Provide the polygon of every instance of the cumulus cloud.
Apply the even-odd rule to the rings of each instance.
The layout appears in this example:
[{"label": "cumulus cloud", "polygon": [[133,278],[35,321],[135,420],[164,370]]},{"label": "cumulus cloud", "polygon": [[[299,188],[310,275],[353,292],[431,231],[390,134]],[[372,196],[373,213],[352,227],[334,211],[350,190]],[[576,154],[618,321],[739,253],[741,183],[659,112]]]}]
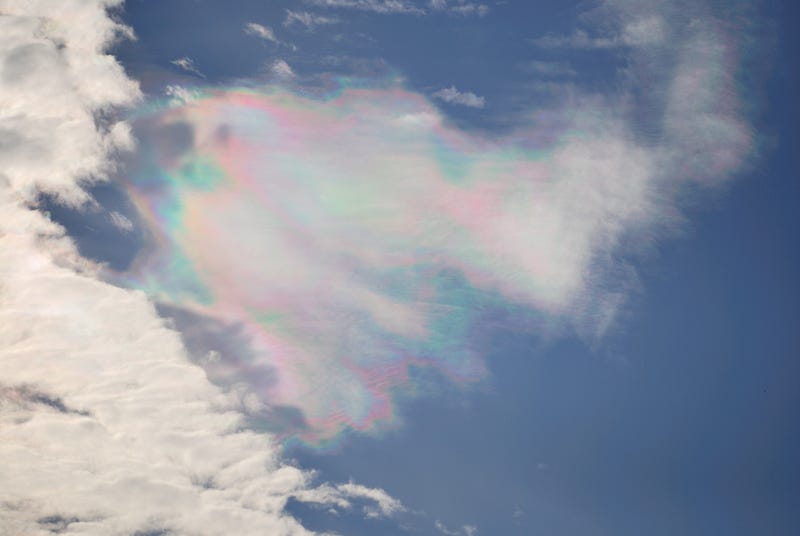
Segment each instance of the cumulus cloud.
[{"label": "cumulus cloud", "polygon": [[[292,495],[311,488],[311,475],[280,462],[272,436],[246,431],[241,399],[210,384],[204,372],[189,361],[179,334],[168,326],[143,293],[115,287],[98,279],[99,268],[81,257],[62,229],[35,208],[39,194],[46,193],[75,206],[91,202],[83,186],[92,181],[102,180],[113,170],[115,153],[133,147],[128,125],[112,119],[117,108],[133,104],[139,97],[138,88],[112,57],[102,52],[117,38],[131,33],[107,16],[106,9],[122,3],[108,0],[62,0],[54,10],[52,1],[0,1],[0,176],[0,361],[4,370],[0,394],[0,521],[4,534],[38,535],[65,532],[92,535],[162,533],[197,534],[309,534],[282,509]],[[341,493],[359,494],[382,513],[388,505],[385,495],[346,488]],[[131,222],[114,213],[108,216],[125,229]]]},{"label": "cumulus cloud", "polygon": [[431,95],[435,98],[441,100],[449,104],[459,105],[472,108],[483,108],[485,105],[485,98],[477,95],[471,92],[464,92],[460,91],[454,86],[449,86],[451,87],[441,89]]}]

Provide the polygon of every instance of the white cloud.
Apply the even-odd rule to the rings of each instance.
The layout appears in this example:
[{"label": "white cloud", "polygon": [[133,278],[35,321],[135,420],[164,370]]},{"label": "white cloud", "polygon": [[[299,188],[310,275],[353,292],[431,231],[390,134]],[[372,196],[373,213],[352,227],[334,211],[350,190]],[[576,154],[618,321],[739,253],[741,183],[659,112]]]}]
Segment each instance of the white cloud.
[{"label": "white cloud", "polygon": [[125,232],[129,232],[133,230],[134,226],[132,221],[128,218],[122,214],[116,211],[109,212],[109,219],[112,224],[117,228]]},{"label": "white cloud", "polygon": [[436,520],[434,524],[435,527],[438,531],[447,536],[474,536],[478,531],[476,526],[470,525],[464,525],[459,529],[450,529],[443,523],[439,520]]},{"label": "white cloud", "polygon": [[[683,39],[670,44],[671,61],[650,63],[650,44],[626,52],[633,67],[657,69],[658,77],[628,76],[623,83],[668,82],[654,91],[665,98],[652,121],[661,129],[657,139],[641,139],[635,99],[642,86],[598,96],[574,87],[548,109],[531,111],[531,119],[504,139],[459,131],[425,97],[399,87],[342,90],[341,98],[323,101],[288,91],[249,93],[246,100],[235,90],[220,92],[184,110],[170,109],[162,118],[191,128],[200,151],[190,149],[172,162],[142,150],[142,170],[156,162],[171,172],[200,156],[223,168],[220,190],[197,195],[191,182],[174,186],[193,220],[173,220],[153,230],[169,244],[163,258],[144,259],[134,277],[164,301],[249,330],[257,357],[247,361],[246,377],[235,349],[208,370],[214,380],[245,382],[267,402],[300,408],[309,426],[298,432],[308,442],[335,437],[345,428],[379,432],[395,424],[397,396],[411,380],[397,364],[397,354],[423,355],[420,366],[430,366],[462,386],[479,381],[485,372],[481,351],[463,333],[479,323],[480,300],[455,295],[448,289],[431,288],[415,268],[392,273],[392,284],[410,291],[401,300],[380,283],[387,266],[420,264],[463,274],[470,288],[491,292],[541,313],[544,326],[569,324],[591,340],[607,331],[637,279],[625,260],[678,221],[677,194],[696,183],[724,180],[744,159],[753,139],[737,105],[735,43],[709,20],[688,24],[673,22]],[[203,290],[196,298],[172,282],[181,274],[163,273],[171,250],[183,251]],[[258,196],[264,185],[281,194],[270,202],[292,207],[291,214],[270,210]],[[280,319],[264,321],[264,302],[280,312]],[[267,386],[270,367],[279,368],[282,383]],[[158,198],[142,205],[145,214],[164,207]],[[269,128],[274,112],[290,129]],[[465,99],[454,86],[438,98]],[[220,143],[218,134],[223,128],[238,144]],[[459,309],[458,323],[448,325],[439,319],[453,320],[452,309]],[[425,390],[412,383],[408,391],[424,394]],[[131,177],[131,187],[139,197],[142,190]],[[214,196],[224,191],[226,202],[218,203]],[[467,102],[483,104],[475,94]]]},{"label": "white cloud", "polygon": [[[430,12],[415,3],[405,0],[305,0],[309,3],[318,6],[332,8],[344,8],[383,14],[401,14],[424,15]],[[428,5],[432,11],[461,16],[467,16],[474,15],[482,17],[489,13],[489,6],[466,0],[430,0]]]},{"label": "white cloud", "polygon": [[542,61],[532,60],[519,64],[519,70],[542,77],[553,78],[572,78],[578,75],[576,70],[568,64],[563,62]]},{"label": "white cloud", "polygon": [[486,5],[468,1],[469,0],[430,0],[430,6],[435,11],[441,11],[456,15],[466,16],[469,15],[476,15],[482,17],[489,13],[489,7]]},{"label": "white cloud", "polygon": [[299,24],[309,30],[313,30],[318,26],[334,24],[340,22],[336,18],[303,11],[297,11],[287,10],[286,18],[283,23],[284,26],[293,26]]},{"label": "white cloud", "polygon": [[647,15],[630,21],[619,29],[616,33],[605,35],[592,35],[584,30],[578,30],[568,35],[547,35],[530,40],[532,43],[543,48],[598,49],[613,49],[623,47],[636,47],[657,45],[663,43],[666,37],[666,24],[660,16],[654,15]]},{"label": "white cloud", "polygon": [[308,0],[311,4],[324,7],[335,8],[345,8],[382,14],[408,14],[421,15],[425,13],[424,9],[418,7],[413,4],[403,0]]},{"label": "white cloud", "polygon": [[169,84],[165,90],[165,94],[170,97],[175,104],[185,104],[199,97],[199,92],[196,90],[189,89],[183,86],[174,84]]},{"label": "white cloud", "polygon": [[273,74],[279,78],[286,79],[290,79],[295,77],[296,75],[290,65],[284,60],[279,59],[270,64],[270,70]]},{"label": "white cloud", "polygon": [[[272,436],[245,430],[241,399],[210,384],[203,371],[189,361],[178,333],[169,328],[143,293],[115,287],[99,279],[100,268],[81,258],[63,230],[34,208],[38,192],[46,192],[75,205],[88,202],[83,183],[102,179],[112,169],[115,152],[132,146],[127,124],[96,116],[112,117],[115,108],[133,103],[139,96],[137,85],[126,77],[118,62],[103,52],[116,36],[131,34],[106,15],[106,8],[121,3],[107,0],[60,0],[55,10],[51,1],[0,1],[0,222],[0,363],[3,371],[0,401],[0,521],[4,534],[40,535],[63,531],[88,535],[127,534],[164,531],[173,533],[215,535],[310,534],[283,510],[288,498],[311,487],[311,474],[281,463]],[[342,493],[360,496],[382,513],[393,504],[381,490],[350,489],[346,483]],[[121,228],[129,228],[130,221],[112,212],[109,217]]]},{"label": "white cloud", "polygon": [[280,43],[276,37],[272,29],[266,26],[253,22],[249,22],[244,25],[244,30],[246,34],[276,43]]},{"label": "white cloud", "polygon": [[182,57],[169,62],[172,64],[187,72],[195,74],[201,77],[205,78],[205,75],[199,70],[194,62],[194,60],[188,57]]},{"label": "white cloud", "polygon": [[448,88],[444,88],[432,94],[433,97],[448,103],[458,105],[474,108],[483,108],[485,105],[485,98],[477,95],[471,92],[460,92],[455,86],[451,86]]},{"label": "white cloud", "polygon": [[370,488],[351,482],[335,485],[324,484],[313,489],[303,490],[294,494],[294,498],[302,502],[314,503],[324,507],[334,507],[342,509],[350,509],[354,507],[352,500],[361,500],[367,502],[363,507],[363,514],[368,518],[388,518],[407,510],[402,503],[388,494],[383,489]]}]

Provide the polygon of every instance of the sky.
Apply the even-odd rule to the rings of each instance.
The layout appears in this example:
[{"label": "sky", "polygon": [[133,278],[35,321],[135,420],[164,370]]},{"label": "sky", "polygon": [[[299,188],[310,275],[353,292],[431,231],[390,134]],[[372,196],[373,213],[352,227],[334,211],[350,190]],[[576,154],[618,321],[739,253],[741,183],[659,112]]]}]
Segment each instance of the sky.
[{"label": "sky", "polygon": [[478,0],[169,0],[0,0],[0,460],[0,532],[17,535],[535,535],[792,535],[800,532],[800,329],[800,205],[796,5],[776,0],[520,1]]}]

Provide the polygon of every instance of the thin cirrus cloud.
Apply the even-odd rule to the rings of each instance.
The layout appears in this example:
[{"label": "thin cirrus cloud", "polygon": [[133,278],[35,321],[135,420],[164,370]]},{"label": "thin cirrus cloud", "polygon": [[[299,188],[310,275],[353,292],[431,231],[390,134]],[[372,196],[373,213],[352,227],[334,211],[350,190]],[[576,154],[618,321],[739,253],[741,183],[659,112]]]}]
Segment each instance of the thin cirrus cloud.
[{"label": "thin cirrus cloud", "polygon": [[311,4],[321,7],[334,8],[341,8],[383,14],[398,14],[425,15],[430,13],[439,12],[457,16],[474,16],[483,17],[489,13],[488,5],[462,0],[430,0],[430,2],[412,2],[405,0],[306,0]]},{"label": "thin cirrus cloud", "polygon": [[614,49],[624,47],[636,47],[657,45],[663,43],[666,37],[666,23],[660,16],[650,15],[629,20],[618,32],[610,35],[593,35],[585,30],[578,30],[568,35],[556,35],[550,34],[532,39],[531,43],[543,48],[559,48],[592,50],[597,49]]},{"label": "thin cirrus cloud", "polygon": [[[569,324],[588,337],[603,336],[636,279],[622,259],[676,221],[676,191],[722,181],[745,163],[755,141],[741,110],[735,76],[737,44],[729,29],[715,25],[713,19],[671,19],[658,12],[650,15],[678,27],[682,39],[664,45],[675,61],[648,63],[653,42],[634,44],[634,68],[661,69],[662,115],[654,120],[661,130],[657,139],[640,140],[628,96],[568,92],[557,107],[531,111],[531,121],[503,139],[465,132],[453,127],[428,98],[391,82],[343,85],[329,95],[314,97],[280,88],[218,87],[184,104],[149,107],[137,120],[141,143],[128,189],[155,241],[129,272],[111,275],[120,284],[142,289],[187,326],[212,321],[236,331],[239,342],[216,349],[211,341],[203,366],[214,383],[244,386],[266,406],[297,411],[280,436],[325,448],[352,430],[377,433],[402,422],[399,399],[428,392],[431,374],[463,387],[480,383],[486,374],[479,327],[503,311],[531,311],[540,325]],[[623,13],[609,19],[630,27]],[[454,88],[444,96],[464,95]]]},{"label": "thin cirrus cloud", "polygon": [[297,47],[293,44],[282,41],[276,36],[272,28],[255,22],[246,22],[243,27],[245,34],[251,36],[285,47],[287,47],[293,50],[297,50]]},{"label": "thin cirrus cloud", "polygon": [[194,74],[201,77],[205,78],[205,76],[199,69],[196,65],[193,59],[186,57],[182,57],[169,62],[172,64],[187,72]]},{"label": "thin cirrus cloud", "polygon": [[425,14],[425,9],[403,0],[307,0],[310,4],[322,7],[335,8],[343,8],[380,14],[404,14],[421,15]]},{"label": "thin cirrus cloud", "polygon": [[473,108],[483,108],[485,105],[485,98],[474,93],[466,91],[460,91],[454,86],[450,86],[450,87],[442,89],[432,94],[433,97],[449,104],[458,105]]},{"label": "thin cirrus cloud", "polygon": [[287,10],[285,19],[282,25],[289,27],[299,25],[304,27],[308,30],[312,30],[319,26],[335,24],[341,21],[336,18],[317,14],[305,11],[299,11]]},{"label": "thin cirrus cloud", "polygon": [[467,16],[470,15],[476,15],[480,17],[486,16],[489,12],[489,8],[487,5],[470,2],[466,0],[431,0],[430,3],[431,10],[446,12],[455,15]]},{"label": "thin cirrus cloud", "polygon": [[284,60],[278,59],[271,63],[269,67],[270,72],[278,78],[286,80],[291,79],[296,77],[296,74],[290,65]]},{"label": "thin cirrus cloud", "polygon": [[276,37],[272,29],[259,23],[249,22],[244,25],[244,30],[246,34],[279,44],[279,40]]},{"label": "thin cirrus cloud", "polygon": [[[74,532],[85,534],[311,534],[283,510],[291,496],[310,503],[335,501],[344,510],[357,498],[371,516],[393,516],[404,508],[384,492],[350,483],[313,486],[312,475],[280,461],[273,436],[245,429],[245,410],[259,404],[242,393],[224,391],[208,382],[203,370],[192,363],[178,333],[167,326],[145,295],[100,281],[98,267],[81,257],[63,230],[35,207],[42,192],[75,206],[94,203],[83,188],[89,180],[102,180],[114,171],[114,154],[134,147],[127,123],[95,120],[141,99],[137,85],[105,51],[116,38],[132,35],[105,12],[120,2],[64,0],[55,11],[50,2],[0,2],[0,107],[16,112],[0,118],[5,144],[0,154],[0,265],[4,289],[0,301],[0,360],[4,369],[0,392],[0,525],[7,534]],[[127,230],[132,222],[111,212],[112,224]]]}]

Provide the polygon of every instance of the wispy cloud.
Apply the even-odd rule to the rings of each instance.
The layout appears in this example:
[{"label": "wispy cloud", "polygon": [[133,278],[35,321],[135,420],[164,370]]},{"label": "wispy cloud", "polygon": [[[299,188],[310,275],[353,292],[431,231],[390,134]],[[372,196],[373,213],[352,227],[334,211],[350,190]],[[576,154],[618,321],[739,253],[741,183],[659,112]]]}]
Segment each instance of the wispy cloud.
[{"label": "wispy cloud", "polygon": [[253,22],[249,22],[244,25],[244,30],[245,34],[262,39],[263,40],[271,42],[277,45],[284,46],[296,51],[297,47],[293,44],[282,41],[276,36],[272,28]]},{"label": "wispy cloud", "polygon": [[437,519],[434,524],[435,528],[440,532],[446,536],[474,536],[478,531],[476,526],[470,525],[464,525],[458,529],[451,529],[447,527],[444,523]]},{"label": "wispy cloud", "polygon": [[259,23],[249,22],[244,25],[244,30],[246,34],[276,43],[281,43],[276,37],[272,29]]},{"label": "wispy cloud", "polygon": [[109,219],[113,226],[120,230],[124,232],[129,232],[133,231],[134,225],[132,221],[128,218],[122,214],[116,211],[113,211],[108,214]]},{"label": "wispy cloud", "polygon": [[296,77],[296,75],[294,71],[291,67],[286,61],[282,59],[278,59],[273,62],[270,66],[270,72],[276,76],[283,79],[290,79]]},{"label": "wispy cloud", "polygon": [[326,16],[305,11],[297,11],[287,10],[285,19],[283,25],[288,27],[291,26],[300,25],[304,27],[308,30],[312,30],[319,26],[334,24],[339,22],[338,18]]},{"label": "wispy cloud", "polygon": [[650,15],[630,21],[618,32],[610,35],[593,35],[584,30],[578,30],[571,34],[565,35],[558,35],[550,34],[529,40],[535,45],[545,48],[596,49],[611,49],[623,47],[636,47],[661,44],[664,40],[666,31],[665,23],[661,17],[656,15]]},{"label": "wispy cloud", "polygon": [[402,0],[306,0],[311,4],[324,7],[335,8],[343,8],[371,12],[381,14],[406,14],[421,15],[425,13],[425,10],[409,2]]},{"label": "wispy cloud", "polygon": [[358,500],[363,502],[362,510],[365,517],[374,519],[391,517],[406,510],[402,503],[381,489],[375,488],[370,488],[351,482],[335,485],[325,484],[312,489],[306,489],[294,494],[294,498],[302,502],[308,502],[327,507],[334,507],[345,510],[349,510],[354,508],[353,500]]},{"label": "wispy cloud", "polygon": [[[579,88],[558,95],[546,109],[530,109],[527,121],[505,139],[456,129],[427,97],[390,83],[379,87],[341,87],[335,98],[322,101],[291,90],[218,89],[183,109],[151,110],[153,130],[142,129],[139,170],[129,173],[131,194],[162,249],[149,251],[124,279],[175,308],[244,328],[248,341],[205,368],[209,377],[224,384],[247,385],[266,405],[296,406],[305,418],[296,436],[313,443],[336,439],[344,430],[381,431],[398,423],[396,392],[421,392],[408,370],[429,367],[463,387],[481,381],[487,368],[469,336],[480,323],[487,294],[545,316],[555,324],[565,322],[589,338],[603,336],[624,303],[636,276],[619,258],[637,254],[635,243],[657,234],[677,213],[675,192],[690,185],[719,182],[739,168],[754,141],[737,99],[735,47],[728,32],[711,21],[677,18],[668,33],[682,37],[660,46],[637,38],[624,54],[658,73],[658,77],[626,76],[625,84],[659,80],[658,139],[643,143],[634,122],[637,86],[600,95]],[[174,123],[192,131],[194,143],[176,152],[161,147],[159,130]],[[486,106],[482,97],[452,87],[437,92],[436,98],[461,105]],[[602,23],[607,35],[635,34],[624,10]],[[153,187],[153,168],[162,169],[166,197]],[[668,62],[651,62],[653,45],[672,53]],[[563,69],[536,63],[535,69],[552,72]],[[458,284],[445,274],[462,274]]]},{"label": "wispy cloud", "polygon": [[451,87],[441,89],[431,95],[435,98],[450,104],[463,106],[473,108],[483,108],[485,105],[485,98],[474,93],[470,92],[464,92],[460,91],[454,86],[449,86]]},{"label": "wispy cloud", "polygon": [[[63,229],[35,208],[38,195],[45,194],[77,207],[90,201],[85,184],[106,179],[115,166],[114,154],[134,147],[129,125],[113,115],[141,98],[138,86],[106,51],[115,38],[131,33],[108,16],[105,9],[116,2],[105,0],[61,1],[56,11],[46,2],[4,2],[0,19],[0,65],[26,76],[4,77],[0,94],[0,109],[15,109],[15,114],[0,116],[4,145],[0,151],[0,255],[3,288],[0,303],[0,357],[4,373],[0,387],[0,482],[0,522],[4,534],[36,534],[88,530],[97,534],[214,534],[310,536],[308,531],[283,510],[292,495],[314,489],[312,475],[280,461],[274,436],[246,430],[245,413],[260,405],[211,384],[202,369],[191,362],[179,334],[168,326],[145,295],[111,285],[100,277],[102,268],[81,257]],[[387,493],[349,483],[336,490],[347,497],[358,497],[366,510],[388,515],[400,507]],[[131,221],[112,211],[109,224],[128,230]],[[95,119],[101,112],[108,119],[102,124]]]},{"label": "wispy cloud", "polygon": [[489,13],[489,7],[485,4],[481,4],[465,0],[431,0],[430,3],[431,10],[445,12],[451,14],[464,16],[475,15],[482,17]]},{"label": "wispy cloud", "polygon": [[518,70],[535,75],[539,77],[552,78],[574,78],[578,73],[572,66],[567,63],[562,62],[544,61],[531,60],[517,65]]},{"label": "wispy cloud", "polygon": [[194,61],[194,60],[188,57],[182,57],[169,62],[172,64],[187,72],[194,74],[201,77],[205,78],[205,75],[199,70]]}]

